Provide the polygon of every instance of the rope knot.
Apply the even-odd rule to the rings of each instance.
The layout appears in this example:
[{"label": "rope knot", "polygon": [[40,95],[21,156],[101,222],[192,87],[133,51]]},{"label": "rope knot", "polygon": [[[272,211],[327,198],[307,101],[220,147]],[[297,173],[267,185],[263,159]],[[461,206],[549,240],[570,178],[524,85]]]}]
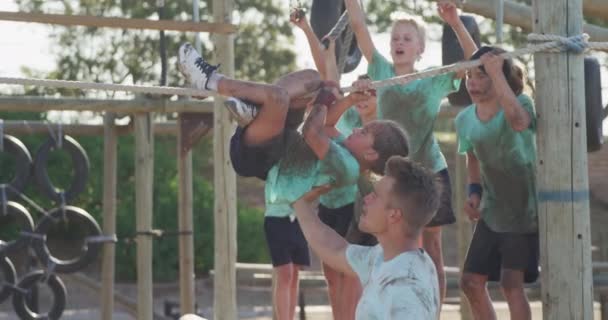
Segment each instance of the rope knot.
[{"label": "rope knot", "polygon": [[582,34],[574,36],[569,37],[565,37],[556,35],[545,35],[532,33],[528,35],[528,41],[532,43],[546,42],[547,46],[543,51],[554,52],[569,51],[578,54],[583,54],[588,47],[589,49],[589,45],[588,41],[589,37],[587,34]]}]

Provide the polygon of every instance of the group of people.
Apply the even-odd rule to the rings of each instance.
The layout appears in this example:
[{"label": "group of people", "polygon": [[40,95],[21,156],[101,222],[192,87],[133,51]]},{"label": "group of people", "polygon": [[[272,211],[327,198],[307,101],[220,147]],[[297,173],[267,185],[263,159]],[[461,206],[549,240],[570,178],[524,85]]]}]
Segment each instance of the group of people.
[{"label": "group of people", "polygon": [[329,297],[335,319],[438,319],[446,289],[441,241],[442,227],[456,222],[451,201],[451,185],[446,160],[432,131],[443,99],[458,88],[464,78],[473,104],[462,110],[455,120],[460,152],[466,154],[469,189],[465,212],[476,225],[460,281],[475,319],[496,319],[486,285],[487,281],[499,281],[513,319],[531,319],[531,312],[524,290],[524,283],[535,281],[538,275],[538,233],[535,185],[535,112],[532,100],[524,93],[523,71],[511,61],[500,57],[501,49],[494,47],[477,47],[459,17],[457,9],[451,2],[438,2],[438,14],[455,32],[467,59],[481,59],[483,66],[460,73],[450,73],[372,90],[370,83],[416,72],[415,64],[425,52],[425,25],[414,18],[398,19],[392,27],[390,45],[391,61],[378,52],[368,29],[359,0],[345,0],[351,27],[363,56],[368,61],[368,72],[353,84],[357,91],[345,96],[340,92],[334,41],[325,50],[304,16],[293,13],[290,20],[307,36],[316,69],[298,71],[283,76],[270,85],[228,78],[203,58],[187,43],[179,50],[179,67],[192,86],[227,96],[225,106],[239,124],[231,140],[230,155],[235,172],[243,177],[256,177],[265,181],[265,214],[264,229],[276,278],[273,302],[276,319],[293,319],[297,300],[299,270],[310,264],[308,246],[321,258],[328,285]]}]

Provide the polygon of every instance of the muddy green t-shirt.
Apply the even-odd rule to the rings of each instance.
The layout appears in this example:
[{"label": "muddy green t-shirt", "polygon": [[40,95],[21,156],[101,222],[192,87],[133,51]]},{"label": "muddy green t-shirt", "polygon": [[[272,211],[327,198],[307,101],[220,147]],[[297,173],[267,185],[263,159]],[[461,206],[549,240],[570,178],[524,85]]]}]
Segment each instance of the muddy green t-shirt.
[{"label": "muddy green t-shirt", "polygon": [[536,152],[535,133],[536,129],[535,110],[532,100],[526,95],[521,94],[518,98],[519,102],[530,115],[532,120],[529,128],[520,132],[513,130],[507,121],[502,109],[491,119],[486,122],[480,121],[476,114],[477,107],[472,105],[464,109],[455,119],[459,142],[458,150],[462,153],[472,152],[479,161],[483,191],[482,201],[480,206],[482,218],[491,229],[496,232],[531,233],[537,232],[538,227],[537,216],[537,200],[535,174]]},{"label": "muddy green t-shirt", "polygon": [[[335,209],[345,206],[354,202],[357,191],[357,186],[355,184],[338,188],[333,188],[327,193],[321,196],[319,201],[324,206],[328,208]],[[352,132],[354,128],[362,127],[362,122],[358,113],[354,107],[351,107],[343,114],[336,125],[337,130],[344,136],[349,136]]]},{"label": "muddy green t-shirt", "polygon": [[[350,152],[342,143],[344,136],[331,140],[328,151],[323,160],[318,160],[310,150],[303,152],[293,152],[288,148],[284,157],[274,166],[270,170],[267,177],[265,188],[265,200],[266,208],[265,215],[275,217],[286,217],[293,214],[292,203],[316,186],[330,184],[337,188],[354,185],[359,177],[359,163]],[[302,144],[302,139],[291,142]],[[307,150],[304,145],[302,149]]]},{"label": "muddy green t-shirt", "polygon": [[[397,85],[379,88],[377,92],[378,100],[378,118],[396,121],[405,129],[409,136],[410,152],[409,157],[435,172],[438,172],[448,167],[445,158],[433,133],[434,123],[439,112],[442,99],[452,92],[458,90],[461,81],[455,78],[455,73],[449,73],[443,75],[417,80],[404,85]],[[396,76],[393,64],[375,50],[371,63],[368,66],[368,75],[375,81],[388,79]]]}]

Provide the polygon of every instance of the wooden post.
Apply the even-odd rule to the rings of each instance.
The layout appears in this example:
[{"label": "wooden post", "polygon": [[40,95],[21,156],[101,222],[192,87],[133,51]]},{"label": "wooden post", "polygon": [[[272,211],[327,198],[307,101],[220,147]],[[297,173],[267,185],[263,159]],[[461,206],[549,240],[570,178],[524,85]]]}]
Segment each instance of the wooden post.
[{"label": "wooden post", "polygon": [[[236,271],[235,267],[237,252],[236,230],[237,223],[236,200],[236,179],[229,157],[229,139],[234,130],[234,125],[229,116],[228,111],[224,108],[222,99],[216,99],[214,123],[214,161],[215,167],[214,174],[215,196],[214,224],[215,228],[214,235],[215,243],[214,268],[215,272],[214,281],[214,319],[238,319],[236,299]],[[214,35],[215,59],[222,64],[221,72],[229,76],[234,76],[234,37],[229,35]],[[213,10],[214,22],[231,23],[234,0],[213,0]]]},{"label": "wooden post", "polygon": [[[152,230],[153,194],[153,162],[154,158],[153,143],[154,142],[152,114],[147,113],[135,115],[135,141],[136,145],[135,162],[136,196],[136,231],[141,232]],[[137,246],[137,320],[148,320],[153,319],[153,305],[152,240],[151,236],[143,234],[138,234],[136,238]]]},{"label": "wooden post", "polygon": [[[455,177],[454,181],[455,191],[453,194],[457,225],[458,263],[462,275],[466,255],[472,236],[472,227],[470,222],[464,211],[464,204],[467,197],[466,187],[467,183],[467,177],[466,160],[464,156],[458,153],[458,143],[456,143],[455,162]],[[467,299],[462,290],[459,290],[460,298],[460,312],[462,320],[468,320],[473,319]]]},{"label": "wooden post", "polygon": [[[589,191],[587,162],[583,54],[564,53],[538,53],[534,55],[536,84],[536,104],[539,117],[537,129],[538,159],[537,181],[539,202],[539,217],[543,314],[544,319],[593,319],[593,309],[589,199]],[[567,36],[580,35],[583,31],[582,0],[535,0],[533,7],[534,33]]]},{"label": "wooden post", "polygon": [[[182,130],[178,130],[177,144],[179,191],[179,202],[178,227],[180,231],[193,231],[193,196],[192,183],[193,185],[192,154],[190,151],[184,153],[182,144],[184,140],[181,135],[183,134]],[[179,262],[180,270],[179,274],[180,290],[180,314],[195,313],[195,288],[194,284],[195,280],[194,267],[194,249],[193,234],[182,234],[179,238]],[[180,115],[179,122],[183,120]]]},{"label": "wooden post", "polygon": [[[116,234],[116,199],[117,177],[117,131],[114,122],[115,116],[111,113],[105,113],[104,118],[104,166],[103,189],[103,233],[107,235],[112,235]],[[115,243],[108,242],[104,244],[103,250],[101,278],[101,314],[100,319],[105,320],[112,320],[114,308],[114,289],[115,267]]]}]

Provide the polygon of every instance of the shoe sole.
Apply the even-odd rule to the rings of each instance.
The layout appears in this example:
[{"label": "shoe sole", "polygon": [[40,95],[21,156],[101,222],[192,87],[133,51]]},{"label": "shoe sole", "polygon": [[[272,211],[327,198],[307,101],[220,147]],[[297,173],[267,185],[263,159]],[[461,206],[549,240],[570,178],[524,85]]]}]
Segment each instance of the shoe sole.
[{"label": "shoe sole", "polygon": [[243,119],[235,109],[236,109],[236,104],[234,101],[226,100],[224,103],[224,105],[231,115],[233,120],[235,120],[240,127],[244,127],[248,125],[250,122]]}]

